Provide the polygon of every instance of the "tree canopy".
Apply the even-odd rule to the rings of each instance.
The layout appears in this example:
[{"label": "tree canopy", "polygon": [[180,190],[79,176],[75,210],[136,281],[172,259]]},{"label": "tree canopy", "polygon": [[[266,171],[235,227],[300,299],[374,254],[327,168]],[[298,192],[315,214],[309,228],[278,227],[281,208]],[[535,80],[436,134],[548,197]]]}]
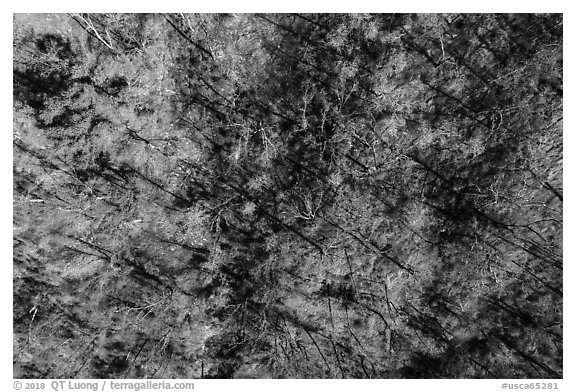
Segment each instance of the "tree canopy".
[{"label": "tree canopy", "polygon": [[563,377],[562,190],[563,17],[555,14],[64,14],[14,17],[13,107],[14,267],[14,376],[20,378],[557,378]]}]

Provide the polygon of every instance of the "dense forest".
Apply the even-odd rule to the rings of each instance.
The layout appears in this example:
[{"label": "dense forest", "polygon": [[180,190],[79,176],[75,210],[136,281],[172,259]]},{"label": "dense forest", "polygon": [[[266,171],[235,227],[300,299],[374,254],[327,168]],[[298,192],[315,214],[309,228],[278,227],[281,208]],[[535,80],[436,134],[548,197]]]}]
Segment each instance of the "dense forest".
[{"label": "dense forest", "polygon": [[562,136],[563,106],[563,15],[442,14],[16,14],[13,29],[13,348],[14,378],[563,378]]}]

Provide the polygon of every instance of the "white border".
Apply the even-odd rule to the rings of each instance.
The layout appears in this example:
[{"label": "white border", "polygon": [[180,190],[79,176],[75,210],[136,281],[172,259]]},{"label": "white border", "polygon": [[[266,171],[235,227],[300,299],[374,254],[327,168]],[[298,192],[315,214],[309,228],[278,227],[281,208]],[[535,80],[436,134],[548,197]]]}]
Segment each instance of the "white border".
[{"label": "white border", "polygon": [[[6,186],[1,198],[2,204],[0,225],[2,257],[0,265],[0,304],[4,317],[1,324],[2,340],[0,360],[0,390],[12,390],[12,275],[12,131],[11,103],[12,99],[12,56],[7,54],[12,52],[12,13],[45,12],[169,12],[173,11],[184,12],[468,12],[555,12],[564,13],[564,52],[564,69],[569,71],[564,75],[564,90],[568,109],[564,124],[564,158],[564,196],[567,201],[564,207],[564,252],[565,266],[564,305],[564,380],[554,380],[562,390],[576,390],[575,376],[571,369],[574,364],[573,357],[575,340],[572,334],[574,325],[573,299],[575,291],[571,283],[574,272],[573,259],[576,242],[571,235],[576,232],[573,219],[576,206],[572,203],[574,192],[573,178],[576,156],[571,154],[575,145],[573,107],[574,78],[571,72],[575,67],[572,40],[575,35],[575,19],[565,1],[526,1],[511,4],[502,1],[492,0],[476,2],[450,1],[411,2],[386,0],[376,1],[354,0],[335,2],[303,0],[292,0],[284,2],[240,1],[211,1],[207,2],[157,1],[146,4],[135,2],[121,4],[116,0],[99,0],[90,4],[73,1],[33,1],[4,3],[1,8],[8,8],[8,12],[1,13],[2,48],[4,56],[0,86],[5,110],[11,114],[3,117],[4,126],[0,141],[0,183]],[[502,380],[275,380],[224,380],[220,381],[196,380],[196,390],[211,389],[228,389],[258,391],[269,391],[270,387],[308,390],[333,389],[340,390],[356,389],[380,391],[384,388],[395,390],[417,390],[468,391],[499,391]],[[543,380],[526,380],[536,382],[546,382]],[[522,380],[509,380],[520,384]]]}]

